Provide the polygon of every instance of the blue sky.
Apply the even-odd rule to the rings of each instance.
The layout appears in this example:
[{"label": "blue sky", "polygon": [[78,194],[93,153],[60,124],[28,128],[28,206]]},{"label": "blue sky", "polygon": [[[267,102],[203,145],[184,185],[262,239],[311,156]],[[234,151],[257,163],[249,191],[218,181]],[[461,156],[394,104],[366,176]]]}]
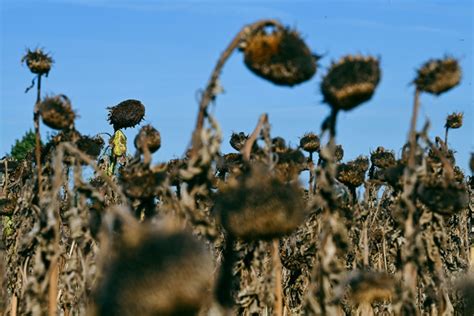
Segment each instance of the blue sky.
[{"label": "blue sky", "polygon": [[[319,132],[320,125],[330,110],[322,101],[319,84],[331,61],[348,54],[370,54],[381,57],[382,79],[373,99],[352,111],[340,115],[338,123],[338,142],[344,145],[347,160],[369,152],[381,145],[399,152],[407,136],[414,87],[410,83],[414,78],[416,68],[429,59],[450,55],[459,59],[463,69],[463,80],[461,85],[438,98],[428,95],[422,95],[419,126],[429,117],[432,125],[430,134],[443,135],[446,114],[461,110],[465,115],[465,127],[450,133],[450,146],[456,150],[458,163],[466,170],[469,153],[473,150],[473,23],[473,5],[471,0],[419,1],[390,0],[368,1],[286,1],[270,0],[236,1],[124,0],[120,1],[98,0],[1,0],[0,155],[8,152],[15,139],[21,137],[28,128],[32,128],[32,111],[35,95],[23,91],[31,83],[32,75],[19,61],[27,48],[43,47],[51,53],[56,62],[48,78],[42,82],[45,94],[62,93],[68,95],[80,117],[76,122],[77,127],[84,135],[113,131],[106,121],[108,107],[130,98],[140,99],[146,105],[146,120],[162,133],[162,148],[153,158],[158,162],[182,155],[189,141],[197,112],[196,92],[204,87],[219,55],[243,25],[264,18],[274,18],[299,30],[312,50],[324,56],[313,80],[292,88],[279,87],[257,77],[245,68],[240,52],[235,53],[225,67],[220,81],[226,92],[219,96],[213,111],[224,130],[223,152],[231,151],[227,141],[232,131],[251,132],[261,112],[269,114],[273,136],[284,136],[292,145],[298,145],[300,136],[309,131]],[[126,129],[130,145],[138,129]],[[53,131],[42,125],[43,137]]]}]

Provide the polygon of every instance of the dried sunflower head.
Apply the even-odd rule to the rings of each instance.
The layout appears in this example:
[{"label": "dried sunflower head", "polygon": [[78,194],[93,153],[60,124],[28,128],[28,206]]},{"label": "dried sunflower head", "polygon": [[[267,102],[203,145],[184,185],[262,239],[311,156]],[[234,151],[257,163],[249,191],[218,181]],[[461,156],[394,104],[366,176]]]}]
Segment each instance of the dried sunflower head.
[{"label": "dried sunflower head", "polygon": [[287,148],[285,151],[277,152],[278,161],[275,170],[277,178],[278,177],[283,181],[291,181],[296,180],[300,172],[304,169],[304,165],[303,165],[306,160],[303,152],[298,149]]},{"label": "dried sunflower head", "polygon": [[149,151],[152,153],[156,152],[161,146],[161,137],[159,131],[154,128],[149,124],[142,127],[139,132],[134,141],[135,147],[139,152],[143,152],[144,147],[147,146]]},{"label": "dried sunflower head", "polygon": [[157,187],[162,184],[166,177],[166,169],[159,166],[153,167],[151,168],[141,163],[129,165],[121,169],[120,176],[119,178],[125,192],[130,198],[150,198],[154,196],[157,190]]},{"label": "dried sunflower head", "polygon": [[390,167],[395,166],[396,162],[395,155],[393,151],[388,151],[384,149],[384,148],[380,146],[375,151],[371,153],[371,157],[370,157],[372,164],[376,167],[384,169]]},{"label": "dried sunflower head", "polygon": [[457,129],[463,126],[463,113],[453,113],[449,115],[448,115],[446,119],[445,127],[448,128],[453,129]]},{"label": "dried sunflower head", "polygon": [[76,144],[79,149],[88,155],[92,158],[95,159],[99,156],[104,145],[104,140],[100,137],[99,136],[93,137],[86,136],[82,136],[77,140]]},{"label": "dried sunflower head", "polygon": [[306,133],[300,140],[300,147],[305,151],[309,153],[313,153],[318,151],[320,147],[320,140],[318,136],[316,134],[312,133]]},{"label": "dried sunflower head", "polygon": [[353,56],[349,55],[344,57],[337,62],[332,64],[328,72],[321,83],[321,90],[324,97],[324,102],[328,103],[333,108],[339,110],[351,110],[362,103],[371,99],[378,84],[381,76],[379,64],[379,60],[370,56]]},{"label": "dried sunflower head", "polygon": [[233,148],[238,151],[240,151],[244,146],[248,138],[248,137],[245,133],[241,132],[237,133],[232,133],[231,137],[229,142],[232,147]]},{"label": "dried sunflower head", "polygon": [[399,191],[402,187],[402,178],[406,165],[406,164],[400,161],[397,161],[395,165],[390,167],[378,170],[375,172],[374,177],[376,179],[387,183]]},{"label": "dried sunflower head", "polygon": [[341,182],[349,187],[357,187],[363,184],[365,179],[365,174],[368,169],[369,163],[368,158],[360,156],[354,160],[347,163],[343,163],[338,165],[336,178]]},{"label": "dried sunflower head", "polygon": [[46,97],[39,105],[39,112],[45,125],[57,130],[61,130],[65,129],[72,128],[74,124],[75,114],[72,109],[71,103],[67,96],[63,95],[56,95],[58,96]]},{"label": "dried sunflower head", "polygon": [[439,95],[449,90],[459,84],[461,80],[461,69],[457,60],[448,57],[443,59],[433,59],[428,61],[417,71],[418,75],[414,82],[418,90],[436,95]]},{"label": "dried sunflower head", "polygon": [[124,245],[107,266],[103,279],[96,290],[95,297],[95,311],[97,315],[196,315],[202,306],[209,302],[212,284],[213,266],[212,258],[204,245],[188,232],[160,232],[152,231],[141,235],[139,241],[131,245]]},{"label": "dried sunflower head", "polygon": [[40,75],[48,75],[50,70],[53,63],[53,58],[46,53],[44,53],[42,49],[37,48],[32,52],[29,48],[24,56],[23,56],[21,61],[26,63],[27,67],[29,68],[32,73]]},{"label": "dried sunflower head", "polygon": [[277,153],[278,159],[278,164],[293,164],[297,165],[301,164],[305,162],[305,157],[303,153],[298,149],[287,148],[285,151],[279,152]]},{"label": "dried sunflower head", "polygon": [[108,118],[109,122],[114,128],[116,130],[123,128],[133,127],[140,123],[143,119],[145,114],[145,106],[141,102],[137,100],[130,99],[122,102],[115,106],[109,108],[109,114]]},{"label": "dried sunflower head", "polygon": [[[339,162],[342,161],[342,160],[344,156],[344,150],[342,146],[343,145],[337,145],[335,146],[334,157],[335,161]],[[321,153],[326,149],[319,147],[321,148],[317,151],[321,154],[319,156],[323,164],[327,162],[328,157],[325,157],[325,155]]]},{"label": "dried sunflower head", "polygon": [[312,78],[316,71],[318,57],[312,53],[298,33],[294,30],[279,28],[275,28],[270,34],[264,29],[249,35],[243,46],[244,57],[244,61],[247,67],[255,74],[275,84],[279,85],[292,86],[306,81]]},{"label": "dried sunflower head", "polygon": [[221,225],[232,235],[247,240],[267,240],[289,234],[303,221],[305,215],[302,192],[297,185],[283,182],[276,178],[269,175],[267,169],[261,166],[252,166],[250,173],[244,174],[241,179],[230,184],[219,192],[214,207]]},{"label": "dried sunflower head", "polygon": [[441,178],[429,175],[421,180],[417,190],[417,195],[422,203],[426,205],[433,212],[449,216],[455,214],[468,207],[469,201],[469,196],[467,188],[465,184],[454,181],[445,181]]},{"label": "dried sunflower head", "polygon": [[447,150],[443,148],[438,148],[439,154],[437,153],[431,149],[428,152],[428,154],[427,161],[429,165],[433,164],[441,164],[442,162],[441,157],[438,155],[440,154],[444,156],[452,165],[455,165],[455,153],[453,150],[449,149]]},{"label": "dried sunflower head", "polygon": [[222,156],[217,165],[217,170],[221,173],[231,172],[235,170],[238,170],[242,168],[243,159],[242,154],[238,153],[230,153]]},{"label": "dried sunflower head", "polygon": [[344,155],[344,150],[342,146],[343,145],[336,145],[335,151],[335,155],[336,161],[341,161],[343,159]]},{"label": "dried sunflower head", "polygon": [[281,137],[276,137],[272,138],[272,150],[277,153],[281,153],[287,151],[288,148],[287,147],[285,139]]}]

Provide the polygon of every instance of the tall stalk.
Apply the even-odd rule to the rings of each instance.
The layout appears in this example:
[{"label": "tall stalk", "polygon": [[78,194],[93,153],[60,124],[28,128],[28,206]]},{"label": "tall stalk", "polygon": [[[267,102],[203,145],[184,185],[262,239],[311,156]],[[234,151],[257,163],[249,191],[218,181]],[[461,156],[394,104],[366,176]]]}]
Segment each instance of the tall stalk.
[{"label": "tall stalk", "polygon": [[41,101],[41,80],[42,74],[38,74],[37,81],[37,95],[36,102],[34,108],[34,113],[33,120],[34,118],[35,138],[35,157],[37,168],[37,172],[38,172],[37,176],[38,194],[40,203],[42,199],[42,179],[41,156],[41,143],[40,128],[39,119],[40,115],[39,110],[39,105]]},{"label": "tall stalk", "polygon": [[242,28],[233,39],[221,55],[218,60],[211,74],[211,76],[205,90],[203,91],[199,105],[199,110],[195,128],[192,137],[192,142],[191,157],[195,157],[195,156],[201,145],[200,134],[204,124],[204,120],[207,114],[207,109],[209,105],[216,98],[216,89],[218,86],[218,80],[224,66],[227,61],[235,49],[238,48],[242,40],[249,32],[252,33],[256,32],[266,27],[271,26],[282,28],[284,27],[276,20],[261,20]]},{"label": "tall stalk", "polygon": [[408,164],[405,170],[403,191],[402,196],[402,200],[407,211],[404,230],[405,246],[404,244],[403,268],[402,273],[405,286],[408,291],[408,302],[404,302],[411,304],[411,309],[417,313],[416,308],[417,282],[418,276],[415,264],[408,259],[413,255],[413,249],[416,238],[416,232],[414,220],[416,209],[412,194],[414,190],[416,179],[416,173],[415,175],[416,165],[417,135],[416,128],[417,119],[420,105],[419,99],[420,93],[420,89],[415,90],[412,116],[410,125],[409,138],[409,151]]}]

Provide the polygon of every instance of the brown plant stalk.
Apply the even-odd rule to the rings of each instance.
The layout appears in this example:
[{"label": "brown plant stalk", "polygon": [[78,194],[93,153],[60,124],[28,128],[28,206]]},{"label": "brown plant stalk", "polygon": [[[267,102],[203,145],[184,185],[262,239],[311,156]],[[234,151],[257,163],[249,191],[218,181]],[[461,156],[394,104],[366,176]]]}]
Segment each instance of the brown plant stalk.
[{"label": "brown plant stalk", "polygon": [[276,20],[268,19],[270,20],[261,20],[242,28],[233,39],[221,55],[218,60],[211,74],[208,84],[202,94],[199,104],[199,110],[195,128],[193,132],[192,141],[191,157],[195,157],[202,144],[199,136],[204,124],[204,120],[207,114],[207,109],[209,105],[216,98],[215,89],[218,85],[218,80],[224,66],[227,61],[233,52],[240,44],[244,36],[250,32],[253,33],[265,27],[272,26],[283,28],[283,26]]},{"label": "brown plant stalk", "polygon": [[37,95],[36,102],[34,108],[34,113],[33,120],[34,118],[35,138],[35,157],[37,168],[37,172],[38,172],[37,176],[38,190],[39,201],[41,204],[42,194],[42,179],[41,156],[41,145],[40,126],[39,119],[40,115],[39,110],[39,105],[41,101],[41,80],[42,74],[38,74],[37,87]]}]

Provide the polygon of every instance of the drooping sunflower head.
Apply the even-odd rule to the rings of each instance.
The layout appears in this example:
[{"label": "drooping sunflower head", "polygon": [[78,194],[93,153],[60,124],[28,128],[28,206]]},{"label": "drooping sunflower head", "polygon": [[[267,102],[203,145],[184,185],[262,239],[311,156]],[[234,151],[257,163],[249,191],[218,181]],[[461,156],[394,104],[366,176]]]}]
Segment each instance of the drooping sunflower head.
[{"label": "drooping sunflower head", "polygon": [[135,146],[138,151],[143,152],[145,145],[151,153],[157,152],[161,146],[161,136],[158,130],[149,124],[142,127],[139,132],[134,141]]},{"label": "drooping sunflower head", "polygon": [[97,315],[181,315],[188,316],[197,314],[202,305],[210,302],[213,268],[212,257],[203,244],[191,234],[186,232],[152,232],[138,233],[138,242],[123,245],[107,266],[104,276],[95,292],[95,311]]},{"label": "drooping sunflower head", "polygon": [[312,133],[306,133],[300,140],[300,147],[305,151],[309,153],[313,153],[318,151],[320,147],[320,140],[318,136],[316,134]]},{"label": "drooping sunflower head", "polygon": [[128,128],[133,127],[140,123],[143,119],[145,114],[145,106],[141,102],[137,100],[130,99],[124,101],[120,103],[115,106],[109,108],[109,114],[108,118],[109,122],[114,128],[116,130],[124,128]]},{"label": "drooping sunflower head", "polygon": [[316,71],[318,57],[313,54],[301,37],[296,31],[285,28],[274,28],[272,32],[263,29],[249,35],[243,46],[244,58],[244,62],[249,69],[258,76],[278,85],[292,86],[306,81],[312,78]]},{"label": "drooping sunflower head", "polygon": [[328,103],[333,108],[339,110],[350,110],[371,99],[380,80],[381,72],[378,59],[371,56],[349,55],[332,64],[328,72],[323,79],[321,86],[321,90],[324,97],[324,102]]},{"label": "drooping sunflower head", "polygon": [[242,175],[239,180],[228,185],[219,192],[215,205],[215,209],[218,218],[223,227],[232,235],[247,240],[266,240],[287,235],[297,228],[304,218],[305,212],[302,196],[302,190],[295,184],[283,182],[276,177],[270,176],[263,166],[252,166],[250,172]]},{"label": "drooping sunflower head", "polygon": [[460,83],[462,72],[458,61],[453,58],[447,57],[443,59],[433,59],[426,62],[417,72],[417,77],[414,81],[418,90],[432,94],[439,95],[448,91]]},{"label": "drooping sunflower head", "polygon": [[70,101],[68,97],[64,95],[58,95],[56,96],[49,96],[44,99],[39,105],[39,112],[43,121],[45,125],[57,130],[62,130],[70,128],[74,126],[74,120],[76,116],[72,108]]}]

